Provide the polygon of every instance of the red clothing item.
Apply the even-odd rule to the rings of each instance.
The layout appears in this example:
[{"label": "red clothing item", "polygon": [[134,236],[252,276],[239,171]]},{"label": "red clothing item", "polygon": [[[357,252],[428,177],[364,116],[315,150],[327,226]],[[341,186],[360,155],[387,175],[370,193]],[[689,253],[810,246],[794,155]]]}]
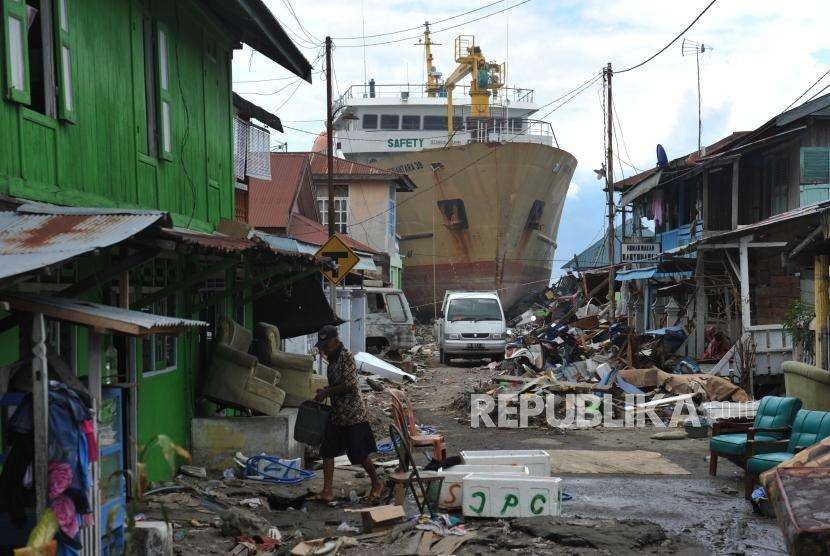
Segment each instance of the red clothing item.
[{"label": "red clothing item", "polygon": [[99,458],[99,449],[95,432],[95,428],[93,422],[90,420],[84,420],[81,424],[81,430],[86,437],[88,449],[88,454],[90,462],[96,462]]}]

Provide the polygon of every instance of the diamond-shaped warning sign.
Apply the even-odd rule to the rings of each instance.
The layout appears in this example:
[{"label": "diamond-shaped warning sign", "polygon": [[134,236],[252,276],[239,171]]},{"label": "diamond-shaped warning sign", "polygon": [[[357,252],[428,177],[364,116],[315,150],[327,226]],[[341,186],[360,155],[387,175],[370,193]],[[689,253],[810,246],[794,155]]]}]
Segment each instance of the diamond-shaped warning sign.
[{"label": "diamond-shaped warning sign", "polygon": [[335,264],[335,269],[325,269],[322,271],[325,277],[332,283],[336,285],[342,282],[346,276],[355,266],[359,261],[358,255],[350,248],[337,236],[331,236],[327,242],[319,249],[316,255],[326,257],[332,260]]}]

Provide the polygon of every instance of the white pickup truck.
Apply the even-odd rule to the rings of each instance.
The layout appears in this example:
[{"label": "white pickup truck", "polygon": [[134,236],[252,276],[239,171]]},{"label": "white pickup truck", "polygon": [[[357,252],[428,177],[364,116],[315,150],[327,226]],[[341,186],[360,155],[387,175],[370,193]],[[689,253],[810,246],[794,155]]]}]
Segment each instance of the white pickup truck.
[{"label": "white pickup truck", "polygon": [[506,341],[506,323],[500,299],[495,291],[446,291],[439,317],[435,323],[435,337],[439,347],[440,362],[447,365],[452,357],[489,357],[494,360],[503,360]]}]

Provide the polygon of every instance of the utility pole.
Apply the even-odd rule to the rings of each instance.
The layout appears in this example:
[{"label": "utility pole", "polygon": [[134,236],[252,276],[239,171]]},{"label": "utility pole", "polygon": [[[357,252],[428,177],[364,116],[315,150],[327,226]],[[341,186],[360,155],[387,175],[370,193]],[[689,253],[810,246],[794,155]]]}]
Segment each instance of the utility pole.
[{"label": "utility pole", "polygon": [[610,61],[603,72],[607,96],[607,117],[606,130],[607,134],[606,165],[606,180],[607,216],[608,220],[607,229],[607,249],[609,264],[608,296],[610,321],[613,322],[615,314],[615,264],[614,260],[615,250],[615,230],[614,226],[615,216],[615,210],[613,190],[613,126],[612,79],[613,71]]},{"label": "utility pole", "polygon": [[[327,212],[327,216],[329,237],[335,236],[334,188],[333,177],[333,119],[332,108],[333,104],[332,91],[331,50],[332,43],[331,39],[328,35],[325,39],[326,73],[327,99],[327,187],[328,191]],[[336,313],[336,286],[332,283],[330,286],[330,304]]]},{"label": "utility pole", "polygon": [[702,148],[702,129],[701,106],[700,64],[699,64],[700,56],[707,51],[707,45],[684,38],[681,48],[682,56],[694,53],[696,62],[697,89],[698,103],[698,152],[701,157],[703,155]]}]

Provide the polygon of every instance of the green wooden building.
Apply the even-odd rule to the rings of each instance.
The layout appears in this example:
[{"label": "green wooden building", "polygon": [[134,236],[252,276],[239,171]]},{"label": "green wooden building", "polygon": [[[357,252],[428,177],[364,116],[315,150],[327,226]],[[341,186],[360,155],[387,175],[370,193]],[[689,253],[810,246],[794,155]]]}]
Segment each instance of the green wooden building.
[{"label": "green wooden building", "polygon": [[[130,285],[131,308],[213,322],[221,314],[252,325],[252,291],[262,290],[261,281],[298,272],[302,262],[277,263],[247,255],[249,248],[195,234],[214,232],[223,220],[234,218],[234,194],[239,174],[235,169],[235,128],[247,120],[233,104],[231,65],[233,53],[245,43],[306,81],[310,81],[311,67],[261,0],[3,0],[0,51],[2,94],[0,109],[0,194],[11,198],[82,207],[143,208],[169,212],[173,227],[191,230],[172,238],[135,241],[110,247],[14,283],[31,291],[62,292],[66,286],[83,298],[110,304],[119,303],[118,275]],[[139,368],[138,440],[141,444],[161,433],[186,446],[194,404],[195,370],[206,358],[197,333],[189,332],[177,337],[147,337],[132,349]],[[52,343],[82,376],[85,372],[87,337],[83,329],[56,328],[49,330]],[[0,335],[0,365],[19,359],[18,328],[11,327]],[[150,479],[164,476],[164,465],[150,461]]]}]

